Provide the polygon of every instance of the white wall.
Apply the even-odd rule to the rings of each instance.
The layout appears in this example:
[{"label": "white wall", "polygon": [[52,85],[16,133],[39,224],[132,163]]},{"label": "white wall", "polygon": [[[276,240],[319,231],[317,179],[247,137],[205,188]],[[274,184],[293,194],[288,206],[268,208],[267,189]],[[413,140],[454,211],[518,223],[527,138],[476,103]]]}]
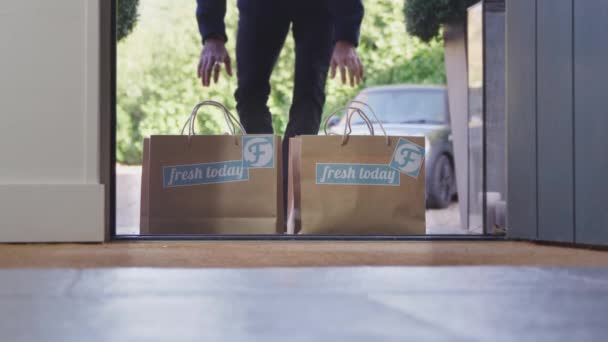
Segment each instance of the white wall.
[{"label": "white wall", "polygon": [[99,0],[20,0],[16,1],[0,1],[0,242],[83,241],[102,241],[104,236],[104,189],[100,183],[99,162]]}]

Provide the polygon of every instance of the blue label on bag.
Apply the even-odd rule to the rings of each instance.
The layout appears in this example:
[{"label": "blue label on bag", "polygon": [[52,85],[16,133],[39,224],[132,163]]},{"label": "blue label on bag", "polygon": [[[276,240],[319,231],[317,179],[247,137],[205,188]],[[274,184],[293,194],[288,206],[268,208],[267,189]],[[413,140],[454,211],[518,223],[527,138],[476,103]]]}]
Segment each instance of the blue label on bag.
[{"label": "blue label on bag", "polygon": [[425,157],[425,152],[424,148],[406,139],[400,138],[391,160],[390,167],[402,173],[415,178],[419,176]]},{"label": "blue label on bag", "polygon": [[207,184],[224,183],[246,181],[249,179],[248,169],[244,168],[242,160],[232,161],[174,166],[167,166],[163,167],[163,185],[165,188],[200,185]]},{"label": "blue label on bag", "polygon": [[316,184],[321,185],[366,185],[389,186],[400,186],[400,173],[386,165],[368,164],[344,164],[322,163],[316,163]]},{"label": "blue label on bag", "polygon": [[242,159],[243,167],[248,168],[274,168],[274,164],[275,140],[274,136],[271,135],[267,136],[243,136],[242,143],[243,147],[242,154]]}]

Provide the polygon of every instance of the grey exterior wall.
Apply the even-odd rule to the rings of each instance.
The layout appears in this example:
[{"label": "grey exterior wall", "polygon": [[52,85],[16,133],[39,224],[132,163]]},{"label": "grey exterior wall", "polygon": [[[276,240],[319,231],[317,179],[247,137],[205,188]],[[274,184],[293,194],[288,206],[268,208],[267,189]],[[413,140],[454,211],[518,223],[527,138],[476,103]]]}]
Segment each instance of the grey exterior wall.
[{"label": "grey exterior wall", "polygon": [[485,94],[485,102],[486,158],[486,183],[487,191],[497,193],[504,197],[506,192],[506,160],[505,143],[506,139],[505,114],[505,31],[505,16],[504,9],[492,11],[492,7],[487,3],[484,26],[485,34],[484,90]]},{"label": "grey exterior wall", "polygon": [[536,115],[536,4],[534,0],[509,0],[507,4],[506,32],[507,40],[506,60],[507,104],[507,161],[508,195],[507,199],[508,217],[507,227],[510,237],[529,239],[537,238],[537,176]]},{"label": "grey exterior wall", "polygon": [[537,145],[538,239],[565,242],[574,242],[573,222],[574,218],[573,163],[573,124],[572,31],[572,0],[537,0],[537,85]]},{"label": "grey exterior wall", "polygon": [[604,176],[608,167],[608,128],[607,97],[604,85],[608,77],[608,44],[605,37],[608,32],[608,0],[508,0],[507,4],[507,53],[508,219],[509,236],[513,238],[601,245],[608,245],[608,211],[604,206],[605,196],[608,192],[608,179]]},{"label": "grey exterior wall", "polygon": [[[452,128],[454,150],[455,152],[455,165],[457,186],[460,198],[464,199],[468,197],[468,157],[468,117],[467,109],[468,105],[467,96],[467,61],[466,28],[464,23],[450,24],[444,25],[444,48],[447,78],[447,83],[449,98],[450,120]],[[468,215],[469,209],[467,200],[460,200],[459,204],[461,227],[468,229],[469,227]]]},{"label": "grey exterior wall", "polygon": [[606,203],[608,192],[608,93],[605,88],[608,78],[608,6],[607,0],[573,0],[574,8],[573,20],[574,24],[574,114],[575,188],[575,242],[594,244],[599,243],[608,244],[608,209]]},{"label": "grey exterior wall", "polygon": [[485,110],[484,125],[485,132],[484,145],[485,166],[486,216],[486,233],[491,234],[506,228],[505,221],[506,213],[504,209],[507,196],[506,159],[506,127],[505,96],[506,92],[505,75],[505,16],[505,0],[484,0],[484,60],[483,81]]}]

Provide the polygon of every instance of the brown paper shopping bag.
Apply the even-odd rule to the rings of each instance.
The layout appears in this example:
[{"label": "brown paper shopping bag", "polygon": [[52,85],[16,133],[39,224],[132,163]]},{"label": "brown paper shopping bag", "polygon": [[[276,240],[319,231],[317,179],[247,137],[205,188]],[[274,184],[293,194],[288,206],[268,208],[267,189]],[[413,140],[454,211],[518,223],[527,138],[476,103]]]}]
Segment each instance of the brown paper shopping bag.
[{"label": "brown paper shopping bag", "polygon": [[[288,193],[288,233],[347,235],[425,235],[425,180],[424,161],[425,139],[421,137],[397,137],[387,136],[379,120],[384,136],[374,136],[374,126],[361,109],[348,107],[352,111],[347,118],[344,136],[302,136],[290,139]],[[350,136],[350,120],[353,114],[361,115],[371,132],[371,136]]]},{"label": "brown paper shopping bag", "polygon": [[[280,137],[269,135],[246,135],[243,128],[227,109],[217,102],[206,101],[196,106],[180,135],[152,136],[144,141],[141,204],[141,234],[274,234],[283,232],[283,216],[281,156]],[[193,130],[198,110],[204,106],[215,106],[221,109],[229,125],[232,135],[196,136]],[[188,135],[183,134],[188,127]],[[238,129],[243,134],[237,135]]]}]

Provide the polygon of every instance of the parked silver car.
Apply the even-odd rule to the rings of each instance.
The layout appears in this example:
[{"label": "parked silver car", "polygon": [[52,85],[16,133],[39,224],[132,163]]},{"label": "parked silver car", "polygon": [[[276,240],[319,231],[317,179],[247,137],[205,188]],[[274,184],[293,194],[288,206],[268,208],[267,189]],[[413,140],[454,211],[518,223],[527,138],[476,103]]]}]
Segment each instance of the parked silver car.
[{"label": "parked silver car", "polygon": [[[397,85],[366,88],[354,100],[366,103],[373,109],[390,136],[426,136],[426,178],[427,208],[446,208],[457,195],[455,177],[454,158],[446,88],[442,86]],[[352,120],[352,134],[365,135],[369,134],[368,129],[363,120],[355,115]],[[343,134],[346,121],[346,114],[339,119],[330,120],[329,125],[332,133]],[[375,126],[377,132],[381,132],[380,128]]]}]

